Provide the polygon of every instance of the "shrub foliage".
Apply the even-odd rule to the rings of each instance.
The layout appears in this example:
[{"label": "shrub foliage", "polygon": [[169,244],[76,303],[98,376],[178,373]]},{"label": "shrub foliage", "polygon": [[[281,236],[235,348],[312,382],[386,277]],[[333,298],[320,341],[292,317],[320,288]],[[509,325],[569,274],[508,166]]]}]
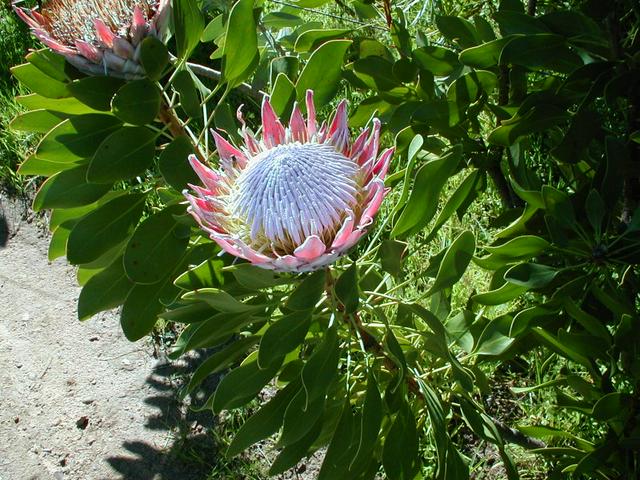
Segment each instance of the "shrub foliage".
[{"label": "shrub foliage", "polygon": [[[217,349],[195,372],[184,394],[192,393],[208,375],[232,368],[203,406],[217,412],[244,406],[271,382],[278,390],[239,430],[227,453],[233,455],[274,434],[280,451],[269,473],[286,471],[311,452],[327,447],[319,478],[373,478],[381,467],[389,479],[412,479],[421,473],[440,479],[469,479],[470,462],[456,436],[463,423],[478,440],[495,445],[509,479],[519,478],[510,445],[516,443],[549,460],[549,474],[559,478],[638,478],[640,467],[640,348],[638,303],[640,96],[639,12],[632,2],[584,2],[565,10],[536,8],[536,1],[503,0],[500,5],[435,17],[436,32],[416,31],[407,19],[410,11],[390,5],[355,1],[341,8],[363,28],[312,21],[294,7],[270,8],[250,0],[204,14],[194,0],[173,1],[174,36],[167,46],[152,37],[144,41],[140,57],[148,78],[127,82],[107,77],[85,77],[47,49],[33,52],[11,72],[32,93],[16,99],[27,110],[12,121],[12,128],[43,134],[38,146],[20,167],[21,174],[47,177],[34,199],[35,210],[51,209],[49,259],[64,256],[78,268],[80,320],[121,305],[121,329],[132,342],[148,335],[160,319],[181,326],[172,357],[209,346]],[[346,91],[352,99],[351,126],[362,128],[375,113],[383,122],[387,141],[398,148],[387,185],[393,189],[373,231],[349,256],[329,269],[302,275],[277,275],[221,255],[186,213],[181,190],[196,180],[185,158],[194,151],[215,161],[207,128],[213,126],[238,139],[233,110],[241,102],[253,113],[266,89],[278,114],[285,114],[312,88],[321,107]],[[497,365],[528,364],[534,351],[555,356],[561,367],[554,375],[514,386],[516,393],[549,391],[557,409],[575,412],[595,427],[587,438],[542,422],[509,426],[489,413],[483,400],[492,387],[489,372]],[[499,197],[498,211],[477,239],[471,226],[493,194]],[[319,8],[327,0],[301,0],[298,7]]]}]

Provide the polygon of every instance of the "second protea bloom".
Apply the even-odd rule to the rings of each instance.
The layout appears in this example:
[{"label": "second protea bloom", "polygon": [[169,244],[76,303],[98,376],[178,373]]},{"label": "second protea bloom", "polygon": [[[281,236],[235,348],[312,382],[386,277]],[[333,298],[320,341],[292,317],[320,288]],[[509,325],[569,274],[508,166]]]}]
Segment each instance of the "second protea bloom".
[{"label": "second protea bloom", "polygon": [[139,62],[140,56],[140,44],[144,38],[151,35],[162,39],[166,30],[171,0],[50,0],[39,9],[25,9],[14,6],[14,10],[29,27],[37,38],[54,51],[66,57],[69,62],[81,71],[90,75],[108,75],[128,79],[142,78],[145,72]]},{"label": "second protea bloom", "polygon": [[367,231],[386,193],[383,180],[393,153],[391,147],[378,156],[380,123],[376,118],[371,129],[366,129],[352,142],[347,122],[346,101],[340,102],[331,123],[317,127],[312,91],[308,91],[306,96],[307,120],[296,104],[286,129],[278,118],[267,98],[262,104],[262,130],[259,138],[246,128],[239,113],[245,145],[237,148],[214,131],[214,135],[221,166],[216,171],[204,165],[194,156],[189,157],[191,164],[205,187],[191,186],[193,193],[183,192],[190,203],[189,210],[203,229],[227,252],[261,267],[278,271],[301,272],[314,270],[330,264],[352,247]]}]

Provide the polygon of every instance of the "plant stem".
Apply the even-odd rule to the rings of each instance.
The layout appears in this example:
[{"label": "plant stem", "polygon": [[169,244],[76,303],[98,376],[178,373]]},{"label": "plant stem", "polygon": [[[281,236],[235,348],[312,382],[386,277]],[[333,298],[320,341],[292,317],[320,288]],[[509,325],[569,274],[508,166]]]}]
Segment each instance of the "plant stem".
[{"label": "plant stem", "polygon": [[[197,75],[215,80],[219,82],[222,78],[222,72],[196,63],[187,62],[187,66]],[[269,95],[266,92],[253,88],[250,84],[242,83],[236,87],[240,92],[256,100],[256,101],[261,102],[264,97]]]},{"label": "plant stem", "polygon": [[195,153],[200,161],[204,161],[205,158],[196,142],[194,142],[188,134],[180,120],[173,109],[163,100],[160,107],[159,116],[160,121],[165,125],[174,138],[184,136],[190,139]]}]

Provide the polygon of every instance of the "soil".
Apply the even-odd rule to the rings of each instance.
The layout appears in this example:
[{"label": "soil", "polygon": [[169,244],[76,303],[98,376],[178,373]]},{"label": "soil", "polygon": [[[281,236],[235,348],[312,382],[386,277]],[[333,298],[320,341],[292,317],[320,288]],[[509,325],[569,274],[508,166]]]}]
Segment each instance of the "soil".
[{"label": "soil", "polygon": [[[0,193],[0,303],[3,313],[0,319],[0,480],[96,480],[101,479],[150,480],[239,480],[245,478],[243,474],[210,475],[219,458],[212,431],[215,419],[209,411],[196,413],[178,398],[177,391],[203,358],[198,353],[178,362],[169,362],[158,347],[148,339],[135,343],[127,341],[121,331],[117,311],[106,312],[84,322],[77,321],[76,305],[80,289],[76,281],[74,268],[61,258],[49,263],[47,256],[49,237],[45,219],[30,213],[27,201],[9,200]],[[317,477],[322,455],[318,453],[276,479],[309,479]],[[255,446],[249,453],[265,472],[276,454],[271,440]],[[219,379],[210,377],[203,385],[199,396],[212,394]]]},{"label": "soil", "polygon": [[188,418],[175,396],[174,380],[185,366],[153,358],[154,349],[148,340],[130,344],[122,335],[116,312],[102,314],[82,323],[77,320],[76,303],[80,289],[75,280],[75,270],[62,259],[47,262],[48,235],[40,222],[27,213],[23,205],[0,197],[0,299],[3,311],[0,328],[0,480],[71,479],[204,479],[205,465],[200,472],[190,461],[188,467],[174,455],[176,442],[195,437],[202,428],[198,421]]}]

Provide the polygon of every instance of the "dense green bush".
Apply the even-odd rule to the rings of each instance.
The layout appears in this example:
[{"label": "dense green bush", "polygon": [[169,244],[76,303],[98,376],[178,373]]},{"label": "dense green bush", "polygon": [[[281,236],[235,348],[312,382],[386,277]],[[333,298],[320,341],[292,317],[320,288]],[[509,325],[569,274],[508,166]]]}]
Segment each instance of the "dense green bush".
[{"label": "dense green bush", "polygon": [[[78,267],[80,320],[120,305],[123,333],[134,342],[151,333],[159,318],[182,325],[172,356],[202,347],[222,346],[195,373],[185,393],[193,391],[207,375],[233,367],[204,406],[216,412],[245,405],[272,381],[279,391],[239,430],[228,451],[233,456],[258,441],[280,432],[272,474],[291,468],[305,455],[327,446],[320,478],[373,478],[382,466],[388,479],[468,478],[473,465],[461,445],[463,427],[498,450],[508,479],[520,477],[510,444],[517,444],[546,458],[549,478],[638,478],[640,430],[640,351],[638,306],[640,90],[640,17],[635,3],[586,1],[562,8],[510,0],[434,18],[438,31],[424,31],[409,24],[413,9],[355,1],[341,7],[328,26],[299,8],[240,0],[231,7],[206,4],[207,22],[195,0],[174,1],[174,34],[168,50],[158,40],[145,43],[141,60],[148,77],[127,82],[109,77],[85,77],[47,49],[32,53],[12,72],[33,93],[17,99],[29,111],[15,118],[13,128],[43,133],[41,143],[19,168],[22,174],[48,176],[33,202],[35,210],[52,209],[50,259],[64,256]],[[308,274],[275,274],[221,255],[186,213],[181,190],[195,178],[185,158],[192,152],[210,155],[209,126],[240,139],[232,112],[239,103],[247,103],[250,124],[266,89],[278,115],[285,115],[313,88],[318,106],[329,105],[340,91],[352,98],[351,127],[363,127],[376,114],[383,122],[386,145],[395,142],[396,154],[385,184],[392,189],[374,228],[351,254],[328,269]],[[544,422],[510,425],[493,416],[485,403],[498,369],[529,368],[539,352],[557,365],[513,386],[515,393],[548,392],[557,412],[577,412],[585,432],[567,431]],[[494,193],[499,198],[494,219],[481,216]],[[328,3],[324,0],[301,0],[296,6],[314,9]]]}]

